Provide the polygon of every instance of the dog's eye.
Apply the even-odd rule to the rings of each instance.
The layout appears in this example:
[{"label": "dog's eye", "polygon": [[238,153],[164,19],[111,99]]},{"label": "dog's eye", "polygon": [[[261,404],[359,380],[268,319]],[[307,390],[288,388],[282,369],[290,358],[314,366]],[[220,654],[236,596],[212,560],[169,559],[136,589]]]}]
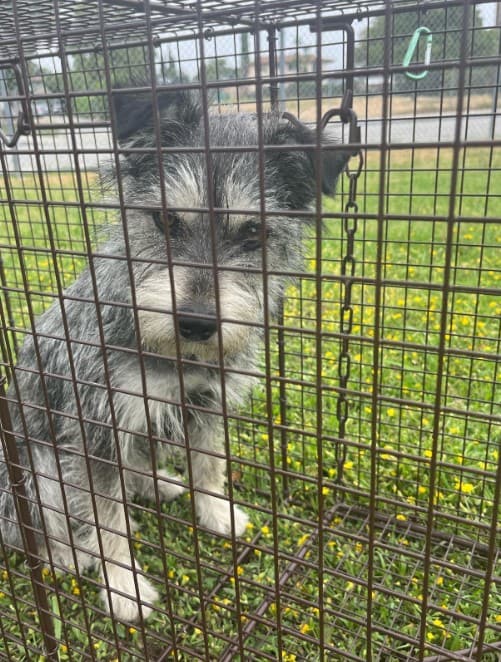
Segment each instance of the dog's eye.
[{"label": "dog's eye", "polygon": [[[262,244],[262,227],[260,223],[256,221],[248,221],[241,226],[239,230],[238,237],[242,245],[242,249],[245,251],[253,251],[259,249]],[[265,232],[265,237],[269,236],[269,231],[266,227]]]},{"label": "dog's eye", "polygon": [[[176,213],[168,211],[166,214],[166,218],[169,228],[170,233],[177,228],[180,222],[180,218]],[[155,210],[152,214],[153,219],[158,229],[163,233],[165,229],[164,222],[162,214],[160,210]]]}]

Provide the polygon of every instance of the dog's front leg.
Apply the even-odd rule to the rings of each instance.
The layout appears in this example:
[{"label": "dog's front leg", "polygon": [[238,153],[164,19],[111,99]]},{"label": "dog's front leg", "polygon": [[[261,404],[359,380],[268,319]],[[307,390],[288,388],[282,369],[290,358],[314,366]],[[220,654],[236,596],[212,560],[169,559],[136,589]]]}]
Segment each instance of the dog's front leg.
[{"label": "dog's front leg", "polygon": [[[144,619],[151,613],[151,604],[157,600],[158,596],[157,592],[141,573],[138,563],[131,554],[128,540],[124,506],[121,503],[104,499],[98,499],[98,508],[107,528],[101,527],[101,545],[105,557],[101,566],[101,576],[103,583],[108,585],[102,589],[102,598],[109,611],[111,601],[111,608],[115,617],[119,620],[128,622],[140,620],[140,613],[138,599],[141,604],[141,614]],[[93,546],[98,547],[96,538]]]},{"label": "dog's front leg", "polygon": [[224,488],[226,468],[226,460],[222,452],[222,444],[218,441],[222,431],[210,421],[205,421],[207,425],[200,421],[190,431],[191,466],[195,496],[195,509],[201,525],[219,534],[241,536],[244,532],[248,522],[248,516],[236,506],[232,504],[224,494]]}]

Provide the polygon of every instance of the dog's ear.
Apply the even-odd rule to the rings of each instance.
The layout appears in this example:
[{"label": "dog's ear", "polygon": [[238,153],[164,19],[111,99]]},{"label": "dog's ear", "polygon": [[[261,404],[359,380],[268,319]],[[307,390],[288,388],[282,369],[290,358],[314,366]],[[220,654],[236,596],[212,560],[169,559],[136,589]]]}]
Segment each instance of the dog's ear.
[{"label": "dog's ear", "polygon": [[[351,155],[346,149],[328,149],[337,143],[324,134],[321,138],[320,172],[317,172],[318,160],[315,145],[317,141],[316,132],[294,118],[294,121],[280,122],[272,131],[266,140],[268,144],[288,147],[295,146],[295,149],[287,149],[269,152],[268,162],[280,178],[280,189],[285,198],[281,201],[288,207],[294,209],[303,209],[307,207],[313,202],[316,192],[316,180],[319,175],[323,194],[333,195],[339,175],[344,169]],[[304,149],[297,149],[297,146],[304,146]]]},{"label": "dog's ear", "polygon": [[198,100],[194,94],[184,90],[159,90],[154,98],[151,92],[126,90],[115,89],[113,93],[113,109],[117,138],[120,144],[128,144],[136,138],[142,137],[145,142],[150,142],[153,134],[154,120],[154,101],[157,105],[160,118],[160,126],[163,145],[179,144],[183,142],[183,136],[201,121],[201,109]]},{"label": "dog's ear", "polygon": [[[322,137],[321,149],[322,191],[328,195],[334,195],[339,176],[343,173],[352,153],[344,148],[340,149],[339,143],[324,133]],[[315,150],[307,152],[315,165]]]}]

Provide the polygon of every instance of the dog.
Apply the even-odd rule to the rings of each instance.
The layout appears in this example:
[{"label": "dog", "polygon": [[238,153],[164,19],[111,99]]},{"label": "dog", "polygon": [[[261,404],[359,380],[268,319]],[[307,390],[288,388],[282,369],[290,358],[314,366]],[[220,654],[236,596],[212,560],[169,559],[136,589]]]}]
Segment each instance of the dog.
[{"label": "dog", "polygon": [[[223,415],[227,407],[241,406],[252,385],[265,325],[277,314],[290,275],[302,270],[303,236],[314,215],[295,212],[312,212],[319,180],[324,193],[331,193],[350,155],[318,132],[275,111],[259,118],[254,114],[206,112],[196,93],[163,88],[155,94],[122,90],[113,92],[113,124],[120,155],[110,173],[121,192],[122,218],[110,227],[106,244],[90,256],[91,264],[39,319],[22,345],[8,392],[9,408],[25,477],[25,486],[42,557],[60,567],[99,568],[104,606],[118,620],[130,622],[147,617],[159,595],[131,555],[130,533],[135,528],[126,511],[134,496],[167,502],[186,491],[184,482],[161,467],[167,452],[184,447],[198,524],[220,535],[242,536],[248,521],[247,515],[224,496],[225,466]],[[4,455],[0,457],[0,528],[5,545],[23,548]]]}]

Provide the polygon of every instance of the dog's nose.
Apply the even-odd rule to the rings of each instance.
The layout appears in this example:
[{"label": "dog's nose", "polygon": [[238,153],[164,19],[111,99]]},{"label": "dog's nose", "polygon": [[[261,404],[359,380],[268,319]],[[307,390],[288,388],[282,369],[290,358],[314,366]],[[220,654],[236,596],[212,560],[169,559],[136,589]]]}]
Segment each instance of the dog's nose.
[{"label": "dog's nose", "polygon": [[203,317],[205,318],[198,317],[195,311],[185,309],[183,310],[178,310],[177,320],[178,319],[179,332],[184,339],[196,342],[205,341],[211,338],[217,330],[216,318]]}]

